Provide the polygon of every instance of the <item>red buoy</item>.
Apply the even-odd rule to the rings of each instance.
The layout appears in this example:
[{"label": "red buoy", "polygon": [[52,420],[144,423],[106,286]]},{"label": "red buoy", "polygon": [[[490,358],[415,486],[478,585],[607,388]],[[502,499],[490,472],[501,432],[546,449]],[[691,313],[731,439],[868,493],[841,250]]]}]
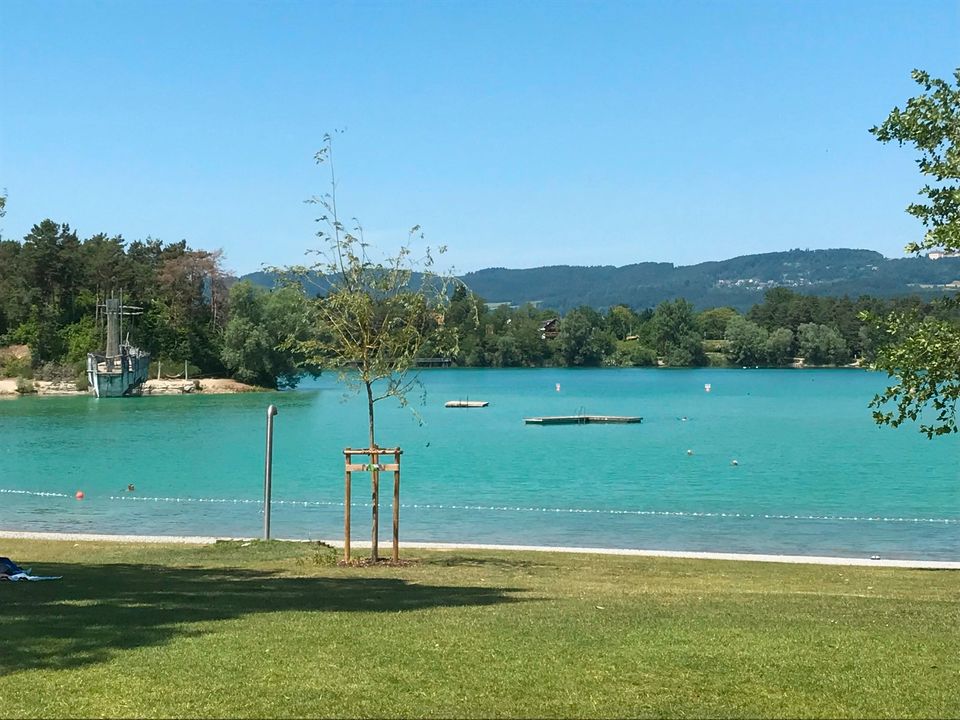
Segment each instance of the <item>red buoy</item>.
[{"label": "red buoy", "polygon": [[76,499],[80,500],[84,499],[85,495],[83,491],[82,490],[78,490],[75,495]]}]

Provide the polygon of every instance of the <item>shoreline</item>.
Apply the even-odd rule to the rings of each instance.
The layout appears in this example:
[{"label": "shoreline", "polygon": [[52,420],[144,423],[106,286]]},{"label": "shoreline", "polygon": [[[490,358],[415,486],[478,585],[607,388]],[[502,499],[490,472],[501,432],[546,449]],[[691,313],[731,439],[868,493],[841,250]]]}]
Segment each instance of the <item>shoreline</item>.
[{"label": "shoreline", "polygon": [[[402,542],[401,548],[439,551],[462,550],[484,550],[522,552],[610,555],[657,558],[715,560],[775,563],[941,570],[960,570],[960,561],[878,559],[750,553],[654,550],[505,544],[467,543]],[[149,544],[210,545],[220,541],[239,541],[250,542],[261,539],[254,537],[123,535],[18,531],[0,531],[0,539],[45,540],[54,541],[140,543]],[[343,540],[313,540],[272,538],[283,542],[322,542],[333,547],[343,548]],[[351,548],[370,548],[370,541],[351,541]]]},{"label": "shoreline", "polygon": [[[204,378],[192,380],[162,379],[151,379],[144,382],[141,396],[236,394],[255,392],[272,392],[270,389],[246,384],[227,378]],[[93,397],[92,391],[87,390],[77,390],[75,383],[69,382],[29,380],[35,391],[31,393],[21,393],[17,391],[17,378],[0,378],[0,396],[7,397],[45,396],[68,397]]]},{"label": "shoreline", "polygon": [[[731,365],[692,367],[660,366],[600,366],[588,368],[554,367],[547,366],[526,368],[518,367],[495,368],[472,366],[454,366],[445,368],[421,367],[415,368],[417,373],[425,371],[488,370],[493,369],[516,370],[578,370],[582,369],[597,370],[702,370],[725,371],[754,370],[853,370],[879,372],[868,367],[854,363],[845,365],[807,365],[800,362],[788,365],[772,367],[764,366],[735,366]],[[277,392],[270,388],[251,385],[227,378],[207,378],[195,380],[153,379],[145,380],[142,396],[237,394],[256,392]],[[92,392],[77,390],[74,382],[48,381],[28,379],[36,390],[29,393],[17,392],[18,377],[0,377],[0,399],[35,396],[52,397],[91,397]]]}]

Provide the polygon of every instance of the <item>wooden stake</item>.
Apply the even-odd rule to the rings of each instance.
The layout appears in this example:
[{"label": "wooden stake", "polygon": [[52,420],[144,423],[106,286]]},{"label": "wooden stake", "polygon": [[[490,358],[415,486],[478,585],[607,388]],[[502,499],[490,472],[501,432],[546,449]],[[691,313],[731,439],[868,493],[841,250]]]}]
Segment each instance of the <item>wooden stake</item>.
[{"label": "wooden stake", "polygon": [[372,520],[371,543],[371,559],[374,563],[378,561],[378,532],[379,510],[379,453],[372,449],[370,455],[372,466],[371,474],[372,482]]},{"label": "wooden stake", "polygon": [[[344,517],[344,558],[345,562],[350,562],[350,545],[351,523],[351,472],[346,469],[345,474]],[[347,458],[348,464],[351,458],[348,453]]]},{"label": "wooden stake", "polygon": [[393,562],[399,562],[399,510],[400,476],[400,451],[394,452],[394,459],[396,467],[394,471],[394,486],[393,509],[393,543],[392,547],[393,553]]},{"label": "wooden stake", "polygon": [[[384,448],[374,447],[361,450],[344,448],[345,462],[344,510],[344,561],[350,562],[351,504],[352,472],[371,472],[372,521],[371,536],[371,561],[376,562],[379,558],[379,480],[381,471],[394,472],[393,515],[393,539],[392,548],[394,561],[399,561],[399,519],[400,457],[403,451],[399,448]],[[354,455],[367,456],[371,462],[366,463],[354,462]],[[381,455],[393,455],[393,462],[380,463]]]}]

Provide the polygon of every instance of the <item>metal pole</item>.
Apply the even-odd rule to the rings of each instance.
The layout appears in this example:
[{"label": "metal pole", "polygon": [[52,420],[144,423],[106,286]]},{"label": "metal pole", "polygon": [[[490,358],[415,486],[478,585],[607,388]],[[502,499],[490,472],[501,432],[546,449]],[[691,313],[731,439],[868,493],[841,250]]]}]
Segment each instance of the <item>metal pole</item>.
[{"label": "metal pole", "polygon": [[271,496],[272,468],[273,432],[273,418],[278,411],[275,405],[271,404],[267,409],[266,439],[265,462],[264,493],[264,525],[263,536],[264,540],[269,540],[270,534]]}]

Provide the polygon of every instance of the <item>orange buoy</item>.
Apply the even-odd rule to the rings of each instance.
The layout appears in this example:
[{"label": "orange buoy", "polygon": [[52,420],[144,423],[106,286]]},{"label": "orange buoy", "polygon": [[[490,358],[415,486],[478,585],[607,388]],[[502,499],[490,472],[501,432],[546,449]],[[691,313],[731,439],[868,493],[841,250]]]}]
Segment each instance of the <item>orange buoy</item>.
[{"label": "orange buoy", "polygon": [[76,499],[80,500],[84,499],[85,495],[83,491],[82,490],[78,490],[75,495]]}]

